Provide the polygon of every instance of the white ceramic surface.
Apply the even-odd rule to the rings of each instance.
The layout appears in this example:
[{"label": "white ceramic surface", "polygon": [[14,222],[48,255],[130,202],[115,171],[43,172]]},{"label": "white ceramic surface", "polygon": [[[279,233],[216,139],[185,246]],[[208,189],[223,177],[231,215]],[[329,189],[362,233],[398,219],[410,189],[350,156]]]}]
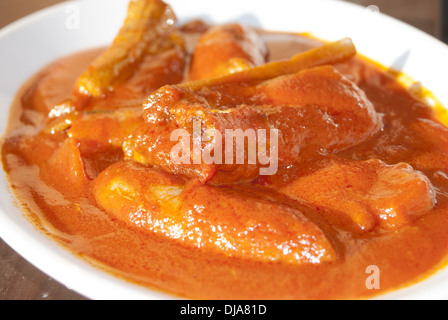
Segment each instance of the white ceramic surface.
[{"label": "white ceramic surface", "polygon": [[[444,105],[448,107],[448,94],[445,77],[448,73],[448,47],[439,41],[412,27],[366,8],[335,0],[243,0],[210,1],[206,0],[169,0],[181,23],[198,17],[210,22],[221,23],[235,21],[271,30],[301,32],[310,32],[317,37],[328,40],[336,40],[347,37],[352,37],[359,52],[383,64],[403,71],[432,91]],[[56,58],[84,49],[109,44],[119,29],[125,16],[128,0],[87,0],[65,2],[22,19],[0,30],[0,133],[5,130],[10,106],[17,90],[29,77]],[[164,299],[173,297],[124,282],[91,266],[50,240],[29,223],[16,205],[3,172],[0,172],[0,237],[22,256],[41,270],[70,288],[89,298],[96,299]],[[448,267],[427,280],[405,289],[380,297],[394,299],[448,299]]]}]

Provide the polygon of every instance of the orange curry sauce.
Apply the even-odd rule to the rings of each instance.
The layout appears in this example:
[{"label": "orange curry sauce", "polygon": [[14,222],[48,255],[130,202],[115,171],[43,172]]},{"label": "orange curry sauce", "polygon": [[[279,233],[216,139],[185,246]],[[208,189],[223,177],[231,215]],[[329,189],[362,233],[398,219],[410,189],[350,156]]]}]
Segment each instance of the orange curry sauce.
[{"label": "orange curry sauce", "polygon": [[[393,75],[359,56],[334,66],[339,73],[362,90],[379,115],[382,127],[370,137],[350,148],[316,155],[297,164],[281,167],[276,175],[259,177],[249,182],[218,184],[200,182],[197,177],[159,169],[126,156],[120,144],[140,124],[142,116],[128,117],[124,108],[115,109],[113,118],[106,112],[92,111],[76,118],[65,117],[62,124],[49,121],[47,116],[54,106],[69,98],[78,77],[104,49],[95,49],[65,57],[46,67],[23,86],[12,107],[10,122],[2,147],[2,161],[16,195],[38,227],[73,253],[119,277],[161,291],[188,298],[247,299],[336,299],[367,298],[414,283],[445,265],[448,249],[448,131],[440,122],[434,110],[397,82]],[[321,43],[307,36],[264,32],[261,37],[266,41],[269,60],[285,59]],[[112,93],[111,101],[132,97],[132,88],[142,87],[138,71],[125,88]],[[374,265],[380,270],[380,290],[366,288],[367,267]],[[183,28],[192,48],[203,27],[199,24]],[[145,193],[174,193],[151,205]],[[168,233],[170,218],[180,220],[184,231]],[[165,83],[178,83],[189,76],[186,71],[182,78],[171,77]],[[163,84],[154,83],[147,95]],[[141,109],[141,102],[129,106]],[[296,232],[309,237],[297,238]],[[173,216],[164,220],[166,212]]]}]

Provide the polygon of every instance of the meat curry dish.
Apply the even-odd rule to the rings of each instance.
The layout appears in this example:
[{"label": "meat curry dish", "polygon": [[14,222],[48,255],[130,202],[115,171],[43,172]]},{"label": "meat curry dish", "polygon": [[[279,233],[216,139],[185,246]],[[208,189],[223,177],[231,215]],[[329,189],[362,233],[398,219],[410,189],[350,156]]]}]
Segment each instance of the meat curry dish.
[{"label": "meat curry dish", "polygon": [[[171,7],[159,0],[132,0],[129,5],[127,18],[111,46],[77,53],[57,60],[24,84],[13,105],[8,129],[3,139],[2,161],[14,192],[36,226],[66,248],[96,266],[126,280],[174,295],[197,299],[346,299],[371,297],[413,284],[445,266],[448,253],[448,135],[441,113],[425,100],[425,90],[405,87],[393,72],[358,54],[351,39],[327,43],[302,34],[263,31],[238,24],[209,25],[197,20],[180,25]],[[228,156],[226,147],[237,147],[237,137],[223,143],[217,137],[231,131],[243,133],[243,146]],[[372,290],[367,284],[371,265],[380,270],[379,286]],[[172,138],[175,131],[187,133],[191,139]],[[249,144],[252,132],[265,143]],[[250,156],[257,150],[272,162]],[[206,152],[215,161],[205,161]],[[182,160],[173,162],[173,154]]]}]

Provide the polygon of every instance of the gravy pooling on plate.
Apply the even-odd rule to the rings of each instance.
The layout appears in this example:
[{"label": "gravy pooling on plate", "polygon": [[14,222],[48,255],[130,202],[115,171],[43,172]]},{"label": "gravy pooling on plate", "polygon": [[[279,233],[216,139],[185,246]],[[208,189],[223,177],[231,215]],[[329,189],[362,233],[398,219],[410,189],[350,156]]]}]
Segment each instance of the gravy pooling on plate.
[{"label": "gravy pooling on plate", "polygon": [[[120,277],[162,291],[189,298],[248,299],[326,299],[367,298],[417,282],[445,264],[448,251],[448,175],[448,129],[441,123],[435,110],[420,97],[403,87],[392,74],[358,55],[350,39],[324,44],[306,35],[266,32],[235,24],[211,26],[197,20],[180,26],[171,8],[159,0],[130,1],[128,16],[112,46],[73,54],[47,66],[24,85],[13,104],[9,126],[2,148],[2,161],[16,195],[37,226],[74,253]],[[216,138],[228,132],[245,132],[243,148],[238,150],[238,136],[227,145],[234,153],[227,157],[226,143]],[[372,290],[367,284],[371,265],[380,271],[379,289]],[[266,132],[265,138],[251,146],[249,137]],[[173,139],[173,132],[187,133],[192,140]],[[181,162],[173,161],[179,155]]]}]

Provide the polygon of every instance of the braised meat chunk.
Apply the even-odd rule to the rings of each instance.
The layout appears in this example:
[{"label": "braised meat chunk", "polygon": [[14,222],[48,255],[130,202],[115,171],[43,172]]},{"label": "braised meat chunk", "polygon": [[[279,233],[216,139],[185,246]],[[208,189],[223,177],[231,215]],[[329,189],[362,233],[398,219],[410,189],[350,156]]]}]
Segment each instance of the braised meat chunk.
[{"label": "braised meat chunk", "polygon": [[[332,153],[352,147],[372,137],[381,127],[381,119],[363,92],[353,83],[330,66],[324,66],[305,70],[292,75],[281,76],[265,81],[247,84],[233,83],[192,90],[181,86],[165,86],[151,94],[144,106],[144,121],[124,144],[124,151],[127,158],[143,164],[157,166],[171,172],[179,173],[198,178],[203,182],[211,181],[218,184],[254,180],[259,174],[259,169],[264,166],[258,162],[237,163],[236,159],[226,159],[226,142],[213,138],[201,140],[200,150],[212,150],[222,156],[213,163],[194,162],[193,149],[182,164],[175,164],[172,160],[172,152],[180,141],[173,141],[172,132],[180,128],[184,129],[191,137],[195,136],[195,123],[199,123],[201,128],[200,137],[208,130],[223,134],[228,130],[239,130],[246,134],[248,129],[258,133],[260,129],[267,133],[265,139],[270,141],[269,132],[278,132],[278,144],[274,148],[266,143],[265,147],[272,152],[278,152],[278,166],[287,166],[319,155]],[[247,161],[250,156],[246,146],[244,158]],[[236,148],[233,140],[230,145]],[[193,139],[187,143],[193,145]]]}]

